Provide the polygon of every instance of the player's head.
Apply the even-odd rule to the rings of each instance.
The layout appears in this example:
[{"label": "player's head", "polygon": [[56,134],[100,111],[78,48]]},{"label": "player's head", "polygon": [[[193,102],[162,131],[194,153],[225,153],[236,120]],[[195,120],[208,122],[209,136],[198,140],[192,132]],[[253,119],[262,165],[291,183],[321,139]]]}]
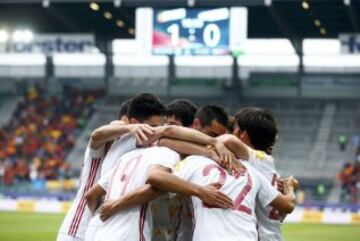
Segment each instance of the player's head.
[{"label": "player's head", "polygon": [[220,106],[216,105],[207,105],[201,108],[196,112],[193,124],[193,128],[210,136],[211,136],[215,137],[226,133],[227,131],[228,124],[229,118],[224,108]]},{"label": "player's head", "polygon": [[255,149],[264,151],[270,154],[272,148],[275,143],[277,136],[277,126],[273,115],[270,111],[259,108],[249,107],[241,110],[236,116],[235,128],[233,134],[240,138],[243,142],[251,146]]},{"label": "player's head", "polygon": [[167,107],[167,124],[170,125],[177,125],[187,127],[191,127],[193,123],[195,114],[197,110],[197,108],[191,101],[184,99],[179,99],[170,103]]},{"label": "player's head", "polygon": [[118,119],[127,123],[129,123],[129,119],[127,114],[128,110],[131,100],[132,99],[127,99],[129,100],[125,100],[120,106],[120,109]]},{"label": "player's head", "polygon": [[158,98],[154,94],[143,93],[133,98],[130,103],[127,114],[129,119],[129,123],[133,124],[138,123],[149,124],[147,125],[156,126],[163,125],[165,120],[166,112],[166,108]]}]

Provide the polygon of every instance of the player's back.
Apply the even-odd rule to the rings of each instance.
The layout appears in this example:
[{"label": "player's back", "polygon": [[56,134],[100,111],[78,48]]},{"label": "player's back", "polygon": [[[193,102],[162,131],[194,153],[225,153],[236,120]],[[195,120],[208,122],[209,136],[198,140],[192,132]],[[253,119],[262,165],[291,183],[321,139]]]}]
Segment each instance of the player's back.
[{"label": "player's back", "polygon": [[[126,153],[136,148],[136,140],[132,134],[127,134],[118,138],[111,142],[106,144],[103,148],[106,156],[105,156],[103,161],[102,161],[99,173],[99,178],[100,178],[109,172],[114,166],[117,161]],[[98,228],[103,224],[100,218],[99,210],[98,208],[93,216],[92,214],[85,233],[85,241],[94,241],[94,233],[96,233]]]},{"label": "player's back", "polygon": [[[112,200],[117,199],[123,195],[140,187],[146,184],[148,170],[151,165],[161,165],[171,169],[179,159],[179,155],[175,152],[165,147],[153,147],[149,148],[145,148],[137,149],[126,154],[116,163],[115,167],[110,176],[109,181],[106,200]],[[99,241],[108,240],[106,241],[119,240],[145,240],[151,238],[152,218],[151,211],[147,203],[141,206],[137,206],[123,210],[119,212],[104,223],[96,236],[95,240]]]},{"label": "player's back", "polygon": [[230,175],[222,168],[216,164],[210,159],[198,156],[191,156],[178,164],[175,170],[175,174],[184,179],[202,185],[207,185],[213,183],[219,183],[222,185],[220,190],[234,200],[234,209],[221,209],[208,207],[204,206],[200,199],[192,197],[194,207],[195,221],[195,227],[193,240],[198,241],[216,241],[220,240],[235,241],[257,241],[257,236],[255,210],[255,203],[257,195],[261,200],[261,204],[266,206],[278,195],[277,191],[266,182],[265,178],[254,169],[246,163],[245,164],[247,171],[241,174],[237,173]]}]

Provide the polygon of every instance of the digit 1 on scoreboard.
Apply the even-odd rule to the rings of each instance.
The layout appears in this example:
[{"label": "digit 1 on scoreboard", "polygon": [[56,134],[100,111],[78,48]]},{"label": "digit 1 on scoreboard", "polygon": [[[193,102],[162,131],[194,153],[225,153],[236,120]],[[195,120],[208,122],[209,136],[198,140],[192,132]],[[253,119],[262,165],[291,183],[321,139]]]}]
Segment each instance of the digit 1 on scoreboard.
[{"label": "digit 1 on scoreboard", "polygon": [[180,32],[178,24],[173,24],[171,25],[166,29],[169,34],[170,32],[171,36],[171,43],[173,46],[177,46],[179,43],[179,30]]}]

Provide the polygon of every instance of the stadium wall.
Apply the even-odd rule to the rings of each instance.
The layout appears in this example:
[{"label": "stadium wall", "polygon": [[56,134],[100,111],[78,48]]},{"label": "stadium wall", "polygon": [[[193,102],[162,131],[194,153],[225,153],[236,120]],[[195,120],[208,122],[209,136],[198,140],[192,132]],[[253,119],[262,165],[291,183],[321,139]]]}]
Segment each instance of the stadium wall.
[{"label": "stadium wall", "polygon": [[[341,224],[348,225],[346,224],[360,225],[360,206],[330,206],[319,209],[319,207],[310,207],[298,206],[291,215],[287,216],[285,223],[311,223],[334,224]],[[19,200],[9,199],[0,200],[0,211],[19,212],[42,213],[66,213],[70,207],[71,202],[63,202],[55,200],[29,200],[23,199]]]}]

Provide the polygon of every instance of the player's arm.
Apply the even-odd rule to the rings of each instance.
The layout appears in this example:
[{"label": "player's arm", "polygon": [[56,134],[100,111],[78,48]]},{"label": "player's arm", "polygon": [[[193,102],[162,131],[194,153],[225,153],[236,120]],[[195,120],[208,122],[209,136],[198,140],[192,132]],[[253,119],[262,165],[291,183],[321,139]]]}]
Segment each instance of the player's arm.
[{"label": "player's arm", "polygon": [[203,145],[201,145],[190,142],[167,138],[162,138],[161,140],[160,138],[158,145],[167,147],[183,155],[198,155],[207,157],[214,160],[218,163],[220,162],[219,157],[215,151],[209,148],[207,148]]},{"label": "player's arm", "polygon": [[106,191],[98,184],[96,184],[86,192],[85,196],[86,202],[91,212],[94,214],[97,208],[100,206],[103,195],[107,194],[106,193]]},{"label": "player's arm", "polygon": [[284,194],[280,194],[270,203],[270,207],[271,206],[280,212],[284,214],[288,214],[292,212],[296,206],[296,202],[295,191],[299,185],[297,180],[293,177],[291,176],[285,180],[284,187]]},{"label": "player's arm", "polygon": [[143,186],[132,191],[117,199],[105,201],[101,206],[100,211],[100,217],[102,221],[105,221],[112,216],[121,210],[129,208],[143,204],[153,200],[165,193],[165,192],[160,190],[153,187],[149,184]]},{"label": "player's arm", "polygon": [[229,162],[235,158],[232,152],[229,151],[221,141],[219,141],[215,138],[209,136],[196,130],[189,128],[178,126],[164,126],[160,127],[156,127],[153,135],[149,136],[147,143],[149,144],[163,137],[167,137],[173,139],[190,142],[206,146],[212,146],[215,150],[219,156],[220,160],[225,160],[223,161]]},{"label": "player's arm", "polygon": [[168,169],[163,167],[159,165],[154,165],[150,168],[148,178],[148,182],[153,186],[163,190],[169,192],[181,194],[187,196],[195,196],[201,199],[205,204],[222,208],[233,208],[233,203],[231,199],[216,188],[217,184],[214,184],[206,186],[200,186],[196,184],[182,180],[182,179],[170,173]]},{"label": "player's arm", "polygon": [[225,160],[221,160],[218,155],[212,148],[208,148],[202,145],[196,144],[191,142],[187,142],[174,139],[167,138],[163,138],[159,141],[158,145],[161,146],[165,146],[181,154],[186,155],[198,155],[207,157],[213,160],[221,166],[226,169],[230,171],[231,170],[238,172],[241,172],[242,168],[243,168],[241,164],[236,161],[236,159]]},{"label": "player's arm", "polygon": [[119,122],[114,123],[116,124],[111,124],[102,126],[96,129],[91,133],[90,142],[90,147],[93,149],[97,149],[103,146],[107,142],[114,139],[119,137],[127,133],[130,133],[135,136],[138,144],[140,144],[148,139],[147,136],[153,134],[153,129],[151,126],[144,124],[119,124]]},{"label": "player's arm", "polygon": [[221,142],[231,151],[235,154],[236,158],[244,160],[248,160],[250,155],[249,153],[250,147],[248,146],[244,143],[238,138],[233,135],[227,134],[225,134],[218,137],[217,136],[217,140]]}]

